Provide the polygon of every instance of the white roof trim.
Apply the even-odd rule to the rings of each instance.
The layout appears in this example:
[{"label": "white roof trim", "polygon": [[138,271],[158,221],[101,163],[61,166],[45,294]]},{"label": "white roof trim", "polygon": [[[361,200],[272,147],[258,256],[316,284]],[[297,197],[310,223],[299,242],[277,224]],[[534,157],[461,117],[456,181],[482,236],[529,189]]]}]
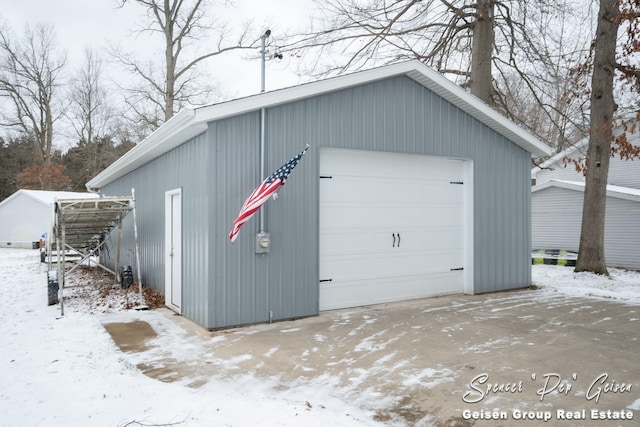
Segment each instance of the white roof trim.
[{"label": "white roof trim", "polygon": [[552,149],[529,133],[498,113],[486,104],[434,70],[418,61],[414,60],[390,65],[318,81],[198,108],[183,110],[148,137],[102,172],[87,183],[87,188],[98,188],[126,174],[206,130],[208,122],[323,94],[399,75],[405,75],[431,90],[526,150],[536,156],[551,155]]},{"label": "white roof trim", "polygon": [[[532,187],[532,193],[543,190],[550,187],[564,188],[570,190],[584,192],[585,188],[585,182],[575,181],[555,180],[551,180],[542,184],[536,185]],[[607,185],[607,196],[622,199],[634,201],[640,203],[640,189],[611,185]]]},{"label": "white roof trim", "polygon": [[124,155],[88,182],[86,186],[88,190],[96,189],[127,174],[203,132],[207,129],[206,125],[193,124],[194,110],[190,109],[184,109],[175,115],[168,121]]},{"label": "white roof trim", "polygon": [[7,198],[0,202],[0,207],[10,203],[14,199],[21,195],[24,195],[46,206],[51,206],[55,199],[66,198],[76,198],[80,199],[91,198],[96,198],[100,196],[92,193],[87,193],[63,191],[55,191],[35,190],[19,189]]},{"label": "white roof trim", "polygon": [[548,168],[555,163],[569,156],[578,150],[588,146],[589,141],[589,137],[586,137],[562,151],[556,154],[532,169],[531,172],[531,178],[535,179],[538,173],[543,169]]}]

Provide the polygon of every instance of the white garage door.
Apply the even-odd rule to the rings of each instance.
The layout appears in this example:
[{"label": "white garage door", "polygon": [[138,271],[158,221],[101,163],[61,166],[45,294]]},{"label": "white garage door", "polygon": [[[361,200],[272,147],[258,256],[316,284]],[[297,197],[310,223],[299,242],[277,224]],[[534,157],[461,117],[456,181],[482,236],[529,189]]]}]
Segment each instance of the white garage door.
[{"label": "white garage door", "polygon": [[320,160],[320,310],[340,308],[403,300],[464,291],[463,261],[464,257],[464,208],[463,161],[434,157],[337,149],[322,149]]}]

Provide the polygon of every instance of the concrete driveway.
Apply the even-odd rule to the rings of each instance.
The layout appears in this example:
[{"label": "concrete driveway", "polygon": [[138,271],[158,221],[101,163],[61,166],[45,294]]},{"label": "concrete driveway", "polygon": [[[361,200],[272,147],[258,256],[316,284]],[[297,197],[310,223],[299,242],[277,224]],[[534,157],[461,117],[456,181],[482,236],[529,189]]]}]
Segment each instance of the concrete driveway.
[{"label": "concrete driveway", "polygon": [[207,331],[166,310],[138,314],[139,318],[107,317],[102,321],[128,359],[148,375],[161,381],[179,381],[196,388],[217,377],[241,381],[248,376],[264,378],[274,382],[274,388],[322,388],[357,405],[374,410],[376,421],[396,425],[453,426],[484,425],[499,426],[522,425],[533,426],[640,425],[640,313],[638,307],[610,300],[578,299],[540,290],[526,290],[476,296],[458,295],[351,309],[323,312],[319,317],[212,332]]}]

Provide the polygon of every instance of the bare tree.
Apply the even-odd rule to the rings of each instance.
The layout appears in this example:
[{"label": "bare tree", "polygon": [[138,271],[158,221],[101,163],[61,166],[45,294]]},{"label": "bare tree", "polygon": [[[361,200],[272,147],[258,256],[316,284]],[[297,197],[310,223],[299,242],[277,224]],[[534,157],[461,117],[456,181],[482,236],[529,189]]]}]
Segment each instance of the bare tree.
[{"label": "bare tree", "polygon": [[495,36],[494,30],[495,22],[495,14],[496,0],[477,0],[475,14],[475,21],[472,25],[473,29],[472,37],[471,62],[469,85],[473,94],[490,105],[495,106],[494,96],[494,87],[492,79],[492,72],[493,52]]},{"label": "bare tree", "polygon": [[[640,0],[600,0],[597,29],[593,46],[593,68],[591,88],[591,110],[589,144],[586,160],[586,178],[579,253],[575,271],[589,271],[598,274],[608,274],[606,264],[604,243],[605,229],[606,196],[609,166],[612,150],[614,115],[617,107],[614,95],[614,74],[616,70],[621,73],[620,78],[640,93],[640,68],[633,64],[640,52],[640,21]],[[626,30],[627,41],[616,59],[618,30],[622,24]]]},{"label": "bare tree", "polygon": [[103,82],[102,71],[103,62],[98,53],[90,49],[85,49],[85,62],[72,81],[69,90],[70,101],[66,116],[75,132],[75,136],[80,143],[92,144],[97,137],[105,135],[109,131],[108,126],[114,115],[113,109],[109,106],[108,94]]},{"label": "bare tree", "polygon": [[34,27],[26,26],[21,39],[14,36],[6,26],[0,27],[0,96],[9,102],[0,115],[0,125],[32,137],[37,144],[36,151],[39,161],[46,166],[50,164],[53,147],[54,124],[61,116],[64,109],[62,98],[58,96],[67,55],[57,52],[55,32],[52,26],[39,24]]},{"label": "bare tree", "polygon": [[549,53],[556,59],[555,69],[567,73],[556,77],[558,81],[568,80],[570,67],[559,64],[576,60],[576,56],[559,51],[566,41],[556,38],[553,45],[541,46],[541,40],[567,17],[574,19],[576,7],[568,1],[537,0],[526,2],[511,0],[403,0],[390,2],[373,0],[325,0],[317,2],[322,12],[319,25],[316,19],[308,31],[292,36],[282,49],[300,57],[303,64],[310,64],[311,73],[325,74],[357,69],[381,63],[389,63],[410,59],[417,59],[433,67],[512,119],[527,124],[528,116],[518,109],[520,104],[510,99],[511,92],[516,90],[535,102],[549,127],[562,128],[564,133],[572,133],[563,129],[572,124],[559,120],[558,110],[570,107],[569,103],[560,102],[563,96],[552,93],[546,68],[550,67]]},{"label": "bare tree", "polygon": [[555,147],[558,152],[586,136],[588,131],[588,98],[589,75],[580,65],[589,52],[591,41],[590,37],[575,37],[575,29],[580,28],[588,32],[594,21],[590,7],[586,7],[583,13],[578,15],[568,7],[558,7],[554,10],[536,9],[526,13],[526,27],[534,36],[528,36],[537,41],[533,54],[529,56],[526,51],[520,55],[529,57],[525,60],[513,61],[513,67],[499,67],[500,78],[494,79],[500,99],[498,103],[508,112],[508,116],[549,144]]},{"label": "bare tree", "polygon": [[[117,0],[121,8],[129,2],[146,9],[149,21],[147,26],[139,30],[140,33],[159,34],[163,40],[163,63],[160,67],[152,61],[145,64],[133,55],[116,49],[113,53],[119,62],[128,70],[139,78],[140,84],[124,88],[127,96],[126,103],[135,114],[137,123],[153,130],[169,119],[182,107],[188,104],[197,105],[210,102],[214,87],[202,78],[202,72],[199,67],[204,61],[232,50],[254,48],[259,38],[250,39],[247,25],[235,37],[234,41],[228,41],[232,37],[231,31],[227,24],[219,20],[209,18],[210,0]],[[194,45],[199,40],[213,40],[214,48],[201,53]]]},{"label": "bare tree", "polygon": [[63,162],[70,177],[73,190],[83,191],[85,183],[114,161],[122,154],[117,148],[112,134],[116,132],[118,123],[114,108],[110,105],[110,98],[102,76],[103,61],[97,52],[87,48],[85,52],[85,60],[82,66],[72,80],[68,92],[70,99],[66,117],[73,131],[77,144],[65,153]]},{"label": "bare tree", "polygon": [[[323,74],[362,68],[372,64],[389,63],[407,59],[419,59],[451,78],[509,117],[518,121],[547,141],[563,147],[579,134],[590,115],[590,140],[579,265],[577,269],[605,273],[606,267],[604,257],[604,218],[609,157],[616,152],[628,157],[639,151],[619,141],[612,151],[612,117],[616,107],[613,96],[613,74],[616,69],[626,83],[640,87],[637,61],[640,49],[639,0],[601,0],[594,43],[591,37],[569,39],[566,34],[593,29],[589,2],[570,0],[560,2],[545,0],[524,1],[508,0],[400,0],[391,2],[375,0],[325,0],[317,2],[324,14],[320,26],[293,37],[283,50],[296,53],[316,72]],[[616,62],[616,35],[619,24],[624,27],[627,43]]]}]

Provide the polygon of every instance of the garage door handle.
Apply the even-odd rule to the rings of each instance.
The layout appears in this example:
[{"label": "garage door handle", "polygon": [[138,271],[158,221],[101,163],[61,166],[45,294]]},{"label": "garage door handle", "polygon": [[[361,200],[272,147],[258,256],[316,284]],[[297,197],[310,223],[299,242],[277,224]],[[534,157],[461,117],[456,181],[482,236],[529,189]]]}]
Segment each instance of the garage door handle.
[{"label": "garage door handle", "polygon": [[398,232],[397,236],[398,238],[397,247],[400,247],[400,243],[401,237],[400,239],[400,235]]},{"label": "garage door handle", "polygon": [[393,242],[392,247],[395,247],[395,241],[396,237],[394,232],[392,235],[393,239]]}]

